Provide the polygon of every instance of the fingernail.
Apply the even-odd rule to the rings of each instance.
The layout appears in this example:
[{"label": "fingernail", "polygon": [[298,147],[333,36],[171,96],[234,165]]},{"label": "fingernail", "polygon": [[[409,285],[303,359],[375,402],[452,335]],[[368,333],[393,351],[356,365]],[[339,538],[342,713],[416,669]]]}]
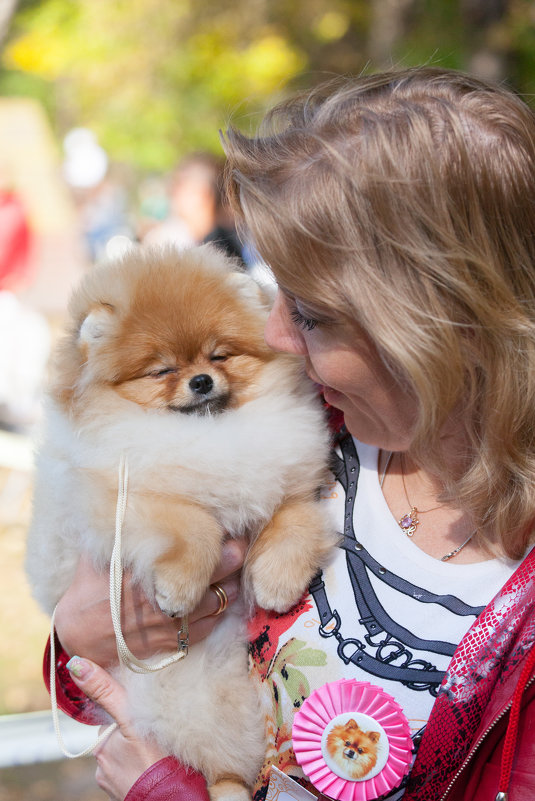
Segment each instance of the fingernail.
[{"label": "fingernail", "polygon": [[91,671],[91,667],[87,661],[83,659],[78,656],[73,656],[66,665],[67,669],[78,679],[84,679],[88,677]]}]

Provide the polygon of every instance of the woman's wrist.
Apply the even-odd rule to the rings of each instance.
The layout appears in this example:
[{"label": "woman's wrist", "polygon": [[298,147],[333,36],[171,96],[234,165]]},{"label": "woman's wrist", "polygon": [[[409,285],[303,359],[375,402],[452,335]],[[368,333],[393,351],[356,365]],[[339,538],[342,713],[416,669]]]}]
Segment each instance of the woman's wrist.
[{"label": "woman's wrist", "polygon": [[176,801],[209,801],[205,779],[198,773],[184,766],[174,757],[168,756],[155,763],[144,772],[130,789],[123,801]]}]

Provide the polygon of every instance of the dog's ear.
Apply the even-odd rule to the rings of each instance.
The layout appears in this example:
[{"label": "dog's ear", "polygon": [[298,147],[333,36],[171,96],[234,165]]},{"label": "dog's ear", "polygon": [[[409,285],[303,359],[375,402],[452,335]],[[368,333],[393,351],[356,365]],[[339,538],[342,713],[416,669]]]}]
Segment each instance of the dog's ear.
[{"label": "dog's ear", "polygon": [[79,331],[79,341],[90,346],[106,340],[116,330],[117,324],[117,316],[115,306],[104,302],[92,308],[81,324]]},{"label": "dog's ear", "polygon": [[359,727],[357,723],[354,719],[350,719],[346,725],[346,727],[350,729],[359,730]]},{"label": "dog's ear", "polygon": [[371,742],[375,743],[379,742],[380,738],[380,733],[375,731],[370,731],[366,733],[368,738]]},{"label": "dog's ear", "polygon": [[272,299],[267,291],[256,282],[251,276],[246,273],[237,271],[233,271],[229,273],[229,278],[237,292],[245,299],[259,304],[263,308],[270,308],[272,304]]}]

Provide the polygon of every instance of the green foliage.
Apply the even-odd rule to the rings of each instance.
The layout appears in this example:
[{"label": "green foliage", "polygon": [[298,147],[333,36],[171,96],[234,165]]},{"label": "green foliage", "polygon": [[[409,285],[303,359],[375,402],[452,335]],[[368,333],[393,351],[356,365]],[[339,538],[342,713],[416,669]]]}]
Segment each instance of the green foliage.
[{"label": "green foliage", "polygon": [[485,0],[399,0],[398,5],[376,0],[114,0],[22,0],[3,53],[0,75],[0,93],[38,96],[44,103],[60,136],[73,125],[85,125],[95,131],[113,159],[148,170],[167,170],[186,152],[202,148],[220,151],[218,130],[227,127],[229,120],[248,128],[258,112],[289,87],[310,85],[333,73],[354,73],[381,68],[371,42],[391,19],[377,17],[387,9],[402,8],[384,62],[403,66],[428,63],[468,70],[477,48],[499,55],[506,67],[508,77],[520,91],[532,92],[535,75],[535,17],[532,0],[508,0],[499,18],[479,25],[473,12],[486,14]]},{"label": "green foliage", "polygon": [[414,13],[416,18],[401,42],[397,44],[394,56],[396,62],[401,66],[412,66],[424,64],[454,69],[466,69],[466,65],[463,40],[466,34],[466,27],[463,23],[459,2],[437,2],[433,0],[418,0]]},{"label": "green foliage", "polygon": [[225,127],[234,110],[249,97],[259,109],[263,99],[277,89],[280,83],[303,68],[306,59],[286,39],[268,25],[254,26],[250,35],[244,28],[245,18],[239,26],[228,5],[205,3],[201,12],[186,0],[133,0],[110,3],[106,0],[45,0],[36,6],[20,11],[12,37],[4,50],[2,90],[11,93],[17,86],[24,92],[24,76],[27,87],[48,83],[50,95],[61,93],[61,126],[84,125],[94,129],[113,158],[150,169],[165,169],[172,165],[181,153],[200,148],[220,149],[218,129]]},{"label": "green foliage", "polygon": [[508,39],[505,45],[510,55],[509,60],[509,74],[511,81],[520,91],[526,95],[528,100],[533,97],[535,90],[535,8],[532,0],[515,0],[511,4],[507,33]]}]

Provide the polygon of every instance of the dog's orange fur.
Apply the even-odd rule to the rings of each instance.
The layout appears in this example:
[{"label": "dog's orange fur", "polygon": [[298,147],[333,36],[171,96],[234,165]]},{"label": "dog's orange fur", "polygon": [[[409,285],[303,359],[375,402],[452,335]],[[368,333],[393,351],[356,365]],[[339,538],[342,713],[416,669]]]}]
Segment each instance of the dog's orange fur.
[{"label": "dog's orange fur", "polygon": [[113,298],[113,287],[102,285],[103,302],[84,304],[84,296],[77,298],[80,309],[74,309],[75,329],[64,343],[57,360],[54,394],[72,412],[76,410],[77,385],[82,372],[81,368],[88,355],[88,346],[80,348],[77,333],[85,317],[92,312],[100,316],[102,324],[117,327],[112,338],[100,346],[95,378],[97,385],[113,386],[120,395],[144,407],[165,409],[171,406],[182,407],[188,402],[188,382],[195,375],[208,372],[218,383],[222,392],[229,392],[229,408],[241,405],[254,395],[255,380],[261,368],[275,357],[263,339],[263,322],[230,286],[223,284],[217,274],[200,276],[197,265],[184,259],[180,282],[170,280],[171,271],[164,260],[152,271],[150,283],[140,279],[136,281],[136,262],[134,254],[128,263],[132,274],[130,297],[124,297],[124,292]]}]

